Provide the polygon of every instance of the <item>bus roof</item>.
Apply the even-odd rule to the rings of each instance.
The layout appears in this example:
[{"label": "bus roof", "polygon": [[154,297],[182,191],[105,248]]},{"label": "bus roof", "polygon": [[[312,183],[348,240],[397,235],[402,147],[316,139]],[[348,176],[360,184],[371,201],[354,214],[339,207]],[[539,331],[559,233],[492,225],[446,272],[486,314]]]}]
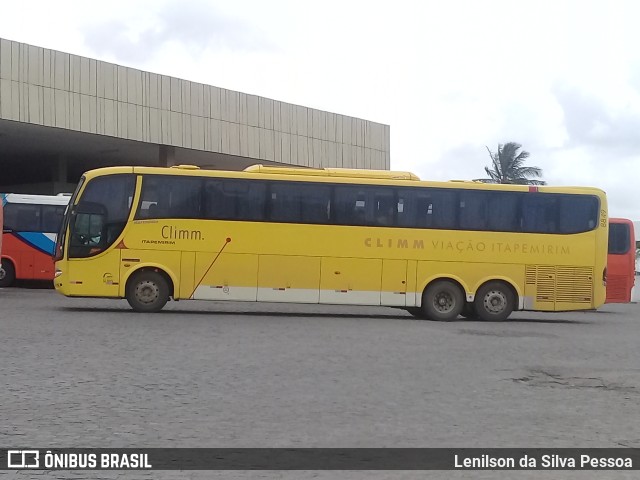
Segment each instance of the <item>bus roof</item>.
[{"label": "bus roof", "polygon": [[609,221],[611,223],[623,224],[627,224],[633,227],[633,221],[629,219],[621,218],[610,218]]},{"label": "bus roof", "polygon": [[[245,172],[266,174],[310,176],[316,177],[321,176],[329,177],[364,178],[420,181],[419,177],[411,172],[399,171],[375,170],[352,169],[340,168],[305,168],[265,166],[261,164],[257,164],[248,167],[244,169]],[[181,166],[176,167],[181,169]]]},{"label": "bus roof", "polygon": [[2,194],[3,203],[26,204],[56,205],[68,205],[70,198],[70,196],[66,194],[52,195],[43,195],[21,194]]},{"label": "bus roof", "polygon": [[105,167],[85,172],[85,177],[89,179],[95,176],[126,173],[229,178],[240,178],[286,180],[339,183],[353,183],[375,185],[407,186],[447,188],[461,188],[468,189],[523,192],[560,193],[592,194],[601,198],[605,198],[605,192],[599,188],[584,186],[536,186],[509,184],[496,184],[473,181],[435,181],[421,180],[415,174],[408,172],[357,169],[277,167],[258,165],[251,166],[242,171],[210,170],[191,165],[179,165],[171,167],[123,166],[115,167]]}]

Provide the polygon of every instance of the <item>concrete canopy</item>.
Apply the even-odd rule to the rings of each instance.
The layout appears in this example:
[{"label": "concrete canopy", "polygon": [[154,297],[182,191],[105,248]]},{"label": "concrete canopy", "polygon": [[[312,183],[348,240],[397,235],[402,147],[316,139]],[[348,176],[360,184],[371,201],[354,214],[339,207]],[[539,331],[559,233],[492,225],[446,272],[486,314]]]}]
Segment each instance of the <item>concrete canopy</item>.
[{"label": "concrete canopy", "polygon": [[239,170],[256,163],[313,167],[333,167],[389,169],[389,126],[361,119],[207,85],[7,40],[0,40],[0,191],[20,193],[56,193],[70,190],[84,171],[101,166],[194,164],[204,168]]}]

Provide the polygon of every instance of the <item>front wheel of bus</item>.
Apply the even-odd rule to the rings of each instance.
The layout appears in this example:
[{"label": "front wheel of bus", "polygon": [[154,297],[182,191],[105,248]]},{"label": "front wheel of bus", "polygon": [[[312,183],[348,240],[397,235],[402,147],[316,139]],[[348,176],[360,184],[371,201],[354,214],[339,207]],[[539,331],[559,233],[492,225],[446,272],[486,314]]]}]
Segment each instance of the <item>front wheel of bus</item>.
[{"label": "front wheel of bus", "polygon": [[2,258],[0,266],[0,287],[8,287],[12,285],[15,280],[15,270],[13,264],[8,260]]},{"label": "front wheel of bus", "polygon": [[166,280],[160,273],[153,271],[141,271],[133,276],[127,283],[126,296],[127,301],[134,311],[139,312],[156,312],[161,310],[167,302],[169,298],[169,287]]},{"label": "front wheel of bus", "polygon": [[464,302],[464,297],[462,291],[457,285],[450,281],[441,280],[434,282],[427,287],[423,295],[422,304],[422,308],[425,316],[431,320],[444,321],[450,321],[456,319],[462,310]]},{"label": "front wheel of bus", "polygon": [[475,309],[478,316],[481,320],[488,321],[502,321],[506,320],[515,308],[515,297],[511,287],[502,282],[493,281],[483,285],[478,291],[475,297]]}]

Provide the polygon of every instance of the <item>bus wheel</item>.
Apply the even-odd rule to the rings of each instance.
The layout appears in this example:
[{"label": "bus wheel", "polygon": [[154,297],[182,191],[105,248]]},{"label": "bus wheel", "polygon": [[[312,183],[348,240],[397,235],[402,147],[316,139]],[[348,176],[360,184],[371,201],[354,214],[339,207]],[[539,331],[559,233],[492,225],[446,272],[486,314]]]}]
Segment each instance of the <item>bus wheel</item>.
[{"label": "bus wheel", "polygon": [[9,287],[14,283],[15,279],[15,269],[11,261],[2,258],[0,266],[0,287]]},{"label": "bus wheel", "polygon": [[422,309],[424,314],[428,319],[440,321],[449,321],[453,320],[459,315],[462,310],[464,302],[464,297],[462,292],[458,286],[450,281],[440,280],[434,282],[427,287],[423,295],[422,302]]},{"label": "bus wheel", "polygon": [[478,317],[485,321],[502,321],[506,320],[515,308],[515,297],[511,288],[503,282],[494,281],[484,284],[478,291],[476,295],[474,304]]},{"label": "bus wheel", "polygon": [[159,273],[154,271],[144,270],[136,274],[128,281],[126,291],[126,299],[134,311],[141,312],[156,312],[161,310],[167,302],[169,297],[169,289],[166,279]]}]

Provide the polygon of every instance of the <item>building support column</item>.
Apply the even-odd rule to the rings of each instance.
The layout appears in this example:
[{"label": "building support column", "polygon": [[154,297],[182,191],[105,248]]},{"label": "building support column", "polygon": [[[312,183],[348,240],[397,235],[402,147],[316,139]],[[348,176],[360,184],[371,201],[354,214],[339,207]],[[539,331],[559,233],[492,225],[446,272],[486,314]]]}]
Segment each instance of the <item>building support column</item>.
[{"label": "building support column", "polygon": [[66,156],[59,155],[56,160],[56,163],[54,171],[54,183],[67,183],[68,175],[68,160]]},{"label": "building support column", "polygon": [[74,186],[68,182],[68,158],[63,155],[58,155],[55,161],[53,171],[52,194],[65,193],[72,193]]},{"label": "building support column", "polygon": [[169,167],[175,165],[175,147],[166,145],[159,145],[159,159],[158,164],[163,167]]}]

